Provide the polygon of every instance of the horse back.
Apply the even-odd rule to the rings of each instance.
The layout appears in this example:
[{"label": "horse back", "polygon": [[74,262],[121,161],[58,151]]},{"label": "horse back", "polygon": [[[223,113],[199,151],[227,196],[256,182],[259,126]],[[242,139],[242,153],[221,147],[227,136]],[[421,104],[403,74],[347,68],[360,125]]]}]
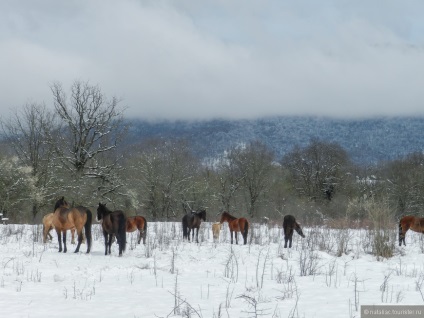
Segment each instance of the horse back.
[{"label": "horse back", "polygon": [[230,222],[229,221],[230,229],[233,231],[239,232],[243,232],[244,231],[246,226],[248,226],[248,222],[246,218],[239,218],[234,220]]},{"label": "horse back", "polygon": [[50,228],[53,224],[54,213],[50,213],[46,215],[45,215],[42,220],[43,224],[46,228]]},{"label": "horse back", "polygon": [[145,222],[145,218],[141,216],[131,216],[133,217],[128,217],[126,223],[126,231],[128,232],[132,232],[138,229],[139,230],[143,230]]},{"label": "horse back", "polygon": [[108,232],[109,234],[116,233],[117,233],[119,225],[119,221],[121,218],[125,218],[125,216],[124,212],[120,210],[116,210],[108,214],[103,217],[102,227],[104,231]]}]

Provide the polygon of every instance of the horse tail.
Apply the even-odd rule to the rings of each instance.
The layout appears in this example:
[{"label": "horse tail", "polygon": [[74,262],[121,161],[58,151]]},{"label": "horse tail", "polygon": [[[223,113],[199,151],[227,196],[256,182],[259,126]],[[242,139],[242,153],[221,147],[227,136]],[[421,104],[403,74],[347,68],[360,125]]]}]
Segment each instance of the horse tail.
[{"label": "horse tail", "polygon": [[92,212],[87,208],[86,210],[87,220],[85,224],[84,225],[85,235],[86,235],[87,253],[89,253],[90,252],[92,243],[92,235],[91,231],[92,225]]},{"label": "horse tail", "polygon": [[245,241],[247,241],[247,237],[249,228],[249,222],[246,220],[243,233],[243,237],[245,238]]},{"label": "horse tail", "polygon": [[188,237],[188,228],[187,215],[185,215],[182,220],[183,237],[183,239]]},{"label": "horse tail", "polygon": [[143,232],[143,243],[145,244],[146,235],[147,231],[147,222],[146,218],[143,217],[144,221]]},{"label": "horse tail", "polygon": [[124,214],[123,213],[119,215],[118,226],[118,230],[117,237],[120,249],[122,252],[125,251],[126,247],[126,218]]},{"label": "horse tail", "polygon": [[[399,246],[401,246],[403,240],[404,243],[404,238],[402,226],[402,219],[400,219],[399,222]],[[404,244],[406,245],[405,242]]]}]

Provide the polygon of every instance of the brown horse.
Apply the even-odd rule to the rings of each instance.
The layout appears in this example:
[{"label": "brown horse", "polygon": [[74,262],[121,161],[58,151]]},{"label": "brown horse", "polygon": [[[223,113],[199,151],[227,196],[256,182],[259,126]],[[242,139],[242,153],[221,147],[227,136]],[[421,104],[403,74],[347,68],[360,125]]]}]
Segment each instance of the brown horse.
[{"label": "brown horse", "polygon": [[59,252],[62,252],[62,246],[61,235],[62,234],[64,248],[63,251],[65,253],[67,252],[66,241],[66,231],[75,228],[78,236],[78,242],[75,253],[79,252],[80,247],[83,240],[82,228],[84,228],[86,237],[87,247],[87,253],[90,252],[92,240],[91,232],[92,218],[92,212],[87,208],[82,206],[72,207],[72,209],[63,197],[57,201],[54,208],[54,214],[52,224],[57,232],[59,244]]},{"label": "brown horse", "polygon": [[233,232],[235,232],[235,236],[236,244],[238,244],[238,232],[242,232],[241,233],[243,237],[244,243],[245,246],[247,243],[247,238],[249,226],[249,223],[246,218],[237,218],[231,215],[227,212],[223,212],[221,216],[220,222],[221,224],[224,222],[228,222],[230,232],[231,236],[231,244],[233,244]]},{"label": "brown horse", "polygon": [[402,246],[402,241],[406,247],[405,238],[406,232],[410,229],[413,231],[424,234],[424,218],[421,218],[413,216],[405,216],[400,219],[399,226],[399,246]]},{"label": "brown horse", "polygon": [[294,216],[290,215],[285,215],[283,221],[284,237],[285,241],[284,248],[287,248],[287,244],[289,241],[289,248],[293,247],[292,246],[292,238],[294,230],[302,237],[304,238],[305,236],[300,226],[296,221]]},{"label": "brown horse", "polygon": [[193,230],[192,235],[192,240],[194,240],[194,229],[196,229],[196,241],[198,244],[198,234],[200,226],[202,220],[206,222],[206,210],[201,210],[198,212],[194,212],[194,211],[183,216],[182,221],[183,235],[183,239],[186,238],[190,241],[190,234],[191,230]]},{"label": "brown horse", "polygon": [[[54,213],[49,213],[45,215],[42,220],[43,226],[43,243],[46,243],[47,241],[47,235],[51,241],[52,240],[52,236],[51,236],[50,232],[54,227],[52,223],[53,221]],[[71,244],[75,244],[75,228],[73,228],[72,227],[71,232],[72,237]]]},{"label": "brown horse", "polygon": [[103,233],[105,240],[105,255],[111,254],[111,246],[113,237],[116,237],[119,247],[119,256],[122,256],[122,254],[125,250],[126,246],[126,217],[123,211],[119,210],[113,211],[109,210],[106,206],[106,204],[99,203],[97,210],[97,218],[102,224]]},{"label": "brown horse", "polygon": [[142,237],[144,246],[146,243],[147,223],[146,219],[142,216],[133,216],[131,217],[127,217],[126,222],[126,232],[133,232],[137,230],[139,231],[138,244],[140,244],[141,240]]}]

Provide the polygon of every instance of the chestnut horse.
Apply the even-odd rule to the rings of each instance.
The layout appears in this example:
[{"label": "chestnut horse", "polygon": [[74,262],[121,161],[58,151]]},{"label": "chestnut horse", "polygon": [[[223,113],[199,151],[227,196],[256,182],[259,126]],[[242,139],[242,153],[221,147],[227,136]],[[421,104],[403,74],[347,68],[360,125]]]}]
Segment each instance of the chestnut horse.
[{"label": "chestnut horse", "polygon": [[247,243],[247,238],[249,226],[249,224],[246,218],[237,218],[231,215],[227,212],[223,212],[221,216],[220,222],[221,224],[224,222],[228,222],[230,232],[231,236],[231,244],[233,244],[233,232],[235,232],[235,236],[236,244],[238,244],[238,232],[242,232],[241,233],[243,237],[244,243],[245,246]]},{"label": "chestnut horse", "polygon": [[87,253],[90,252],[92,240],[91,232],[92,218],[92,212],[87,208],[82,206],[72,207],[72,209],[63,197],[57,201],[54,208],[54,214],[52,224],[56,231],[58,236],[59,246],[59,252],[62,252],[62,248],[61,233],[64,245],[63,252],[67,253],[66,240],[66,231],[75,228],[78,236],[78,241],[75,253],[79,252],[80,247],[83,240],[82,228],[84,228],[86,237],[87,249]]},{"label": "chestnut horse", "polygon": [[424,234],[424,218],[421,218],[413,216],[405,216],[400,219],[399,226],[399,246],[402,246],[402,241],[406,247],[405,238],[406,232],[410,229],[413,231]]},{"label": "chestnut horse", "polygon": [[142,237],[144,246],[146,243],[147,223],[146,219],[142,216],[134,216],[130,217],[127,217],[126,222],[126,232],[133,232],[138,229],[139,233],[138,243],[139,245]]},{"label": "chestnut horse", "polygon": [[[52,223],[54,215],[54,213],[49,213],[45,215],[42,220],[43,226],[43,243],[46,243],[47,241],[47,235],[51,241],[52,239],[52,235],[51,237],[50,231],[54,228]],[[71,232],[72,237],[71,244],[75,244],[75,228],[73,228],[72,227]]]},{"label": "chestnut horse", "polygon": [[112,240],[115,235],[119,248],[119,256],[122,256],[122,254],[125,250],[126,246],[126,217],[123,211],[121,210],[112,211],[107,208],[105,204],[99,203],[97,210],[97,217],[98,221],[101,221],[104,236],[105,240],[105,255],[111,254],[111,248]]},{"label": "chestnut horse", "polygon": [[285,241],[284,248],[287,248],[287,244],[289,241],[289,248],[293,247],[292,246],[292,241],[293,231],[295,230],[300,236],[304,238],[305,236],[300,226],[296,221],[293,215],[285,215],[283,221],[284,237]]},{"label": "chestnut horse", "polygon": [[182,221],[183,235],[183,239],[186,238],[190,241],[190,234],[191,230],[193,230],[192,235],[192,240],[194,240],[194,229],[196,229],[196,241],[198,244],[198,234],[200,226],[202,220],[206,222],[206,210],[201,210],[198,212],[194,212],[194,211],[183,216]]}]

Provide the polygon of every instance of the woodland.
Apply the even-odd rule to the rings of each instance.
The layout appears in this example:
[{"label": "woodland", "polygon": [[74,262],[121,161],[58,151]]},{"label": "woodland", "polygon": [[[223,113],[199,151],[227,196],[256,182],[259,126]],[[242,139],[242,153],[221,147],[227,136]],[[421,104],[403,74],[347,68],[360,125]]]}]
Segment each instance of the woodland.
[{"label": "woodland", "polygon": [[262,140],[256,139],[241,143],[236,142],[217,155],[205,157],[198,153],[189,140],[182,138],[146,138],[137,143],[125,143],[131,123],[125,119],[125,109],[118,98],[106,96],[100,87],[83,81],[75,81],[71,87],[65,88],[58,82],[51,85],[52,105],[34,102],[24,105],[8,117],[1,117],[2,151],[0,158],[0,212],[13,223],[39,223],[43,215],[52,212],[54,202],[62,195],[74,205],[84,205],[94,210],[100,201],[113,209],[122,209],[129,215],[141,214],[151,221],[179,221],[183,215],[191,211],[207,209],[208,221],[215,221],[223,210],[255,221],[268,220],[280,225],[283,215],[292,214],[304,225],[325,224],[335,227],[343,226],[358,227],[373,225],[391,225],[404,214],[420,215],[424,204],[424,156],[422,152],[413,152],[399,158],[371,164],[354,163],[348,152],[338,143],[314,136],[307,145],[297,145],[280,156]]}]

